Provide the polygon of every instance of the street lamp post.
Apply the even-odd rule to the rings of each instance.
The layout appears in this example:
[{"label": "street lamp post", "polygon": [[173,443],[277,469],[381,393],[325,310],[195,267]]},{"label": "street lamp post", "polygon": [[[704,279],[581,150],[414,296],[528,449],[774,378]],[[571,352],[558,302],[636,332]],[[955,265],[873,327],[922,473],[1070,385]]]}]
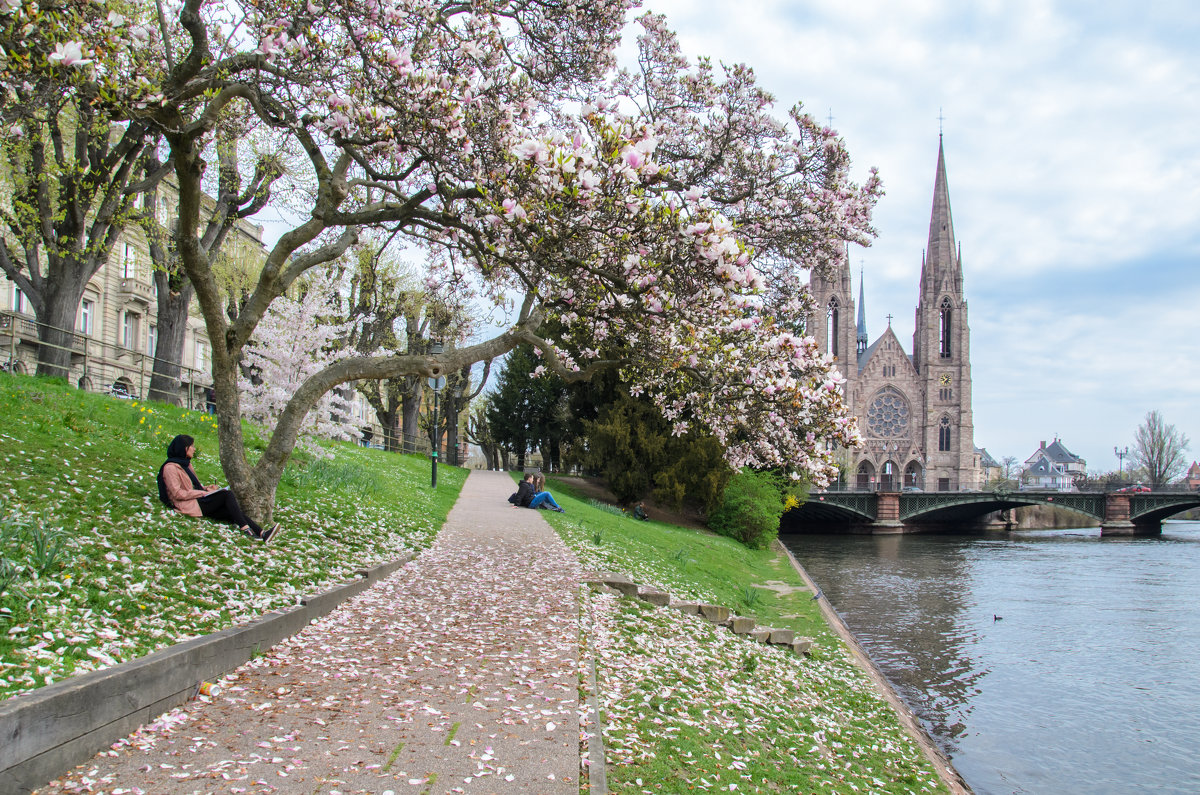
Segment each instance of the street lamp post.
[{"label": "street lamp post", "polygon": [[1129,449],[1127,445],[1124,449],[1119,449],[1114,445],[1114,454],[1119,458],[1119,480],[1123,480],[1123,458],[1129,454]]},{"label": "street lamp post", "polygon": [[[437,483],[437,468],[439,451],[438,406],[439,393],[446,383],[446,377],[438,375],[427,379],[428,384],[434,394],[432,424],[431,445],[431,488],[436,489]],[[430,354],[437,356],[444,351],[441,341],[434,341],[431,345]],[[440,372],[435,368],[434,373]]]}]

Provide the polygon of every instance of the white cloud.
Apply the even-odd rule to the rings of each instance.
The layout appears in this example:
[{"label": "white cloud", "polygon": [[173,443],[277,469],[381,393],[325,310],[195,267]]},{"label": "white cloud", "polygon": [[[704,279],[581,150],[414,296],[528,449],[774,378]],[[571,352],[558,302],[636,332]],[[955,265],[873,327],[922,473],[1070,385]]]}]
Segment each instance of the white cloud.
[{"label": "white cloud", "polygon": [[891,0],[727,3],[650,0],[647,8],[665,13],[688,54],[750,64],[784,109],[799,100],[819,119],[831,111],[862,176],[870,165],[879,166],[887,193],[874,216],[880,235],[873,248],[851,254],[866,264],[868,325],[873,337],[883,332],[890,312],[898,337],[910,344],[921,254],[927,240],[940,108],[945,116],[945,143],[956,234],[962,240],[972,333],[976,442],[999,454],[1029,455],[1039,440],[1060,432],[1067,445],[1102,470],[1116,467],[1112,444],[1127,443],[1147,410],[1158,408],[1200,445],[1200,368],[1195,368],[1200,327],[1193,267],[1200,256],[1200,59],[1200,6],[1184,3],[1133,4],[1118,2]]}]

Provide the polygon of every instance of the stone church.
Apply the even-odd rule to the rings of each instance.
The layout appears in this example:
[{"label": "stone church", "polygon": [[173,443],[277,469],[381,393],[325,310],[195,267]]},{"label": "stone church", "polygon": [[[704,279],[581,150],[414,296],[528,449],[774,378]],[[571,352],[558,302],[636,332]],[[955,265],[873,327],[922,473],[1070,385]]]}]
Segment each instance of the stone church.
[{"label": "stone church", "polygon": [[890,326],[873,342],[869,340],[865,323],[864,288],[860,277],[856,326],[851,321],[855,314],[849,256],[827,276],[814,274],[810,286],[818,307],[824,311],[824,317],[815,317],[809,328],[823,350],[833,356],[846,381],[846,400],[851,411],[858,419],[865,446],[848,452],[845,488],[871,490],[913,489],[947,491],[981,488],[980,457],[973,440],[968,320],[959,248],[954,235],[944,155],[940,137],[927,250],[923,254],[912,354],[907,353]]}]

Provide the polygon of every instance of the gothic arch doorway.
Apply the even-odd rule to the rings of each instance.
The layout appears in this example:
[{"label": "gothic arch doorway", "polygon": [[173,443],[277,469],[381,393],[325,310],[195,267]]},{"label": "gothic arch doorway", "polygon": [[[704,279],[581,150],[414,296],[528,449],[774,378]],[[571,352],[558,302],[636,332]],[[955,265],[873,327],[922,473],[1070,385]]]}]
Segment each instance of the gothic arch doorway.
[{"label": "gothic arch doorway", "polygon": [[906,466],[904,474],[904,486],[906,489],[911,488],[915,488],[919,489],[923,488],[924,474],[922,467],[918,462],[913,461]]},{"label": "gothic arch doorway", "polygon": [[858,490],[871,490],[874,473],[874,466],[868,461],[862,461],[858,467],[856,475],[855,488]]},{"label": "gothic arch doorway", "polygon": [[898,491],[900,482],[900,472],[898,464],[889,459],[885,461],[880,470],[879,481],[879,491]]}]

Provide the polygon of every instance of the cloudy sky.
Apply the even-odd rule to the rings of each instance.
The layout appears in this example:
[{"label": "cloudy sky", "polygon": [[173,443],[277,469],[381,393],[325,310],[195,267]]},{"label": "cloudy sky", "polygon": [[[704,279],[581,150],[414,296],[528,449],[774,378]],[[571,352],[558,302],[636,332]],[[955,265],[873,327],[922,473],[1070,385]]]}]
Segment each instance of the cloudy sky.
[{"label": "cloudy sky", "polygon": [[874,214],[879,236],[872,248],[852,250],[853,271],[865,268],[868,330],[873,340],[886,328],[889,313],[898,337],[910,348],[921,258],[928,232],[941,115],[956,236],[961,240],[971,333],[975,443],[995,455],[1025,457],[1057,435],[1096,472],[1117,469],[1113,447],[1131,445],[1134,431],[1149,410],[1158,409],[1193,441],[1188,460],[1200,456],[1200,159],[1200,5],[1189,1],[917,0],[648,0],[647,8],[666,14],[688,54],[750,64],[783,109],[798,101],[821,120],[829,116],[849,147],[860,182],[871,165],[879,167],[887,194]]}]

